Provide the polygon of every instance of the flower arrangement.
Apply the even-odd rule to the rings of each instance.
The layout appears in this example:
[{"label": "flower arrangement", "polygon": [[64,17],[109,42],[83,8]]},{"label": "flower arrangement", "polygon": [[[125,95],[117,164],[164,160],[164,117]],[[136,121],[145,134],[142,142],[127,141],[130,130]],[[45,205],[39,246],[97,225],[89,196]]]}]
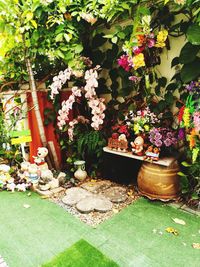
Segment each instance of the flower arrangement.
[{"label": "flower arrangement", "polygon": [[[130,41],[125,42],[123,49],[125,53],[118,59],[118,63],[124,70],[128,72],[135,73],[135,78],[129,78],[135,82],[138,82],[137,75],[136,71],[143,67],[147,67],[158,64],[157,60],[152,60],[153,57],[156,57],[159,52],[158,50],[166,46],[166,42],[168,35],[168,31],[164,29],[160,30],[157,35],[151,30],[150,26],[151,16],[143,16],[140,27],[135,31],[137,32],[132,34]],[[148,61],[152,61],[151,63]]]},{"label": "flower arrangement", "polygon": [[197,160],[200,150],[200,102],[199,98],[200,90],[200,81],[193,81],[188,85],[186,86],[186,90],[187,90],[189,94],[186,101],[185,105],[182,106],[180,110],[178,115],[178,119],[180,127],[179,132],[179,136],[184,140],[185,138],[189,145],[189,147],[192,153],[192,162],[194,162]]},{"label": "flower arrangement", "polygon": [[173,130],[168,128],[160,127],[158,128],[152,128],[149,133],[149,140],[151,144],[159,148],[167,148],[174,147],[178,142],[178,140],[176,136],[176,132]]},{"label": "flower arrangement", "polygon": [[148,133],[151,129],[153,127],[160,122],[160,120],[155,113],[151,112],[149,108],[150,107],[147,107],[143,109],[138,111],[135,113],[132,111],[129,112],[125,119],[126,119],[126,124],[129,128],[130,130],[134,132],[135,136],[136,135],[144,133]]}]

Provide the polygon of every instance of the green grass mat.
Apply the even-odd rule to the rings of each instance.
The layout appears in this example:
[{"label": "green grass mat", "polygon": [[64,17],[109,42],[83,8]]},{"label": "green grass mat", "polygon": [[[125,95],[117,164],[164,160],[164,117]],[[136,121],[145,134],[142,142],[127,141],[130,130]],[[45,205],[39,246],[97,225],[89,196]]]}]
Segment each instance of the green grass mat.
[{"label": "green grass mat", "polygon": [[50,262],[43,265],[41,266],[44,267],[118,267],[118,265],[114,262],[105,256],[98,250],[94,247],[84,240],[82,239],[76,243],[68,249],[61,253],[57,256]]}]

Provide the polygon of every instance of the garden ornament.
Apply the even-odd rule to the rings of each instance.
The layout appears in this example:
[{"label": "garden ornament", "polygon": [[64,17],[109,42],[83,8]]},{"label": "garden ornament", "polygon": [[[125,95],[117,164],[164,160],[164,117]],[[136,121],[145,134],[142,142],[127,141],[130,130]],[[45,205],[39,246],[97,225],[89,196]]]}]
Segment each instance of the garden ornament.
[{"label": "garden ornament", "polygon": [[149,146],[146,151],[145,154],[144,159],[147,160],[154,161],[152,160],[157,161],[159,159],[160,149],[156,147],[150,146]]},{"label": "garden ornament", "polygon": [[38,182],[38,186],[40,190],[45,191],[51,189],[58,188],[59,186],[59,180],[53,177],[53,174],[51,170],[47,169],[48,170],[43,170],[41,171],[41,175]]},{"label": "garden ornament", "polygon": [[48,153],[48,149],[44,147],[38,147],[37,152],[37,156],[33,156],[35,164],[37,164],[38,168],[39,166],[39,169],[43,170],[41,169],[48,169],[48,166],[46,162],[45,161],[45,157],[46,157]]},{"label": "garden ornament", "polygon": [[21,183],[23,184],[18,184],[16,187],[16,189],[20,192],[25,192],[26,191],[26,187],[27,187],[25,183]]},{"label": "garden ornament", "polygon": [[133,141],[135,142],[131,142],[132,152],[137,155],[140,156],[144,155],[143,154],[144,139],[140,136],[139,136]]},{"label": "garden ornament", "polygon": [[30,164],[29,169],[28,167],[29,177],[30,181],[34,184],[38,182],[38,177],[39,179],[38,174],[38,166],[35,164]]}]

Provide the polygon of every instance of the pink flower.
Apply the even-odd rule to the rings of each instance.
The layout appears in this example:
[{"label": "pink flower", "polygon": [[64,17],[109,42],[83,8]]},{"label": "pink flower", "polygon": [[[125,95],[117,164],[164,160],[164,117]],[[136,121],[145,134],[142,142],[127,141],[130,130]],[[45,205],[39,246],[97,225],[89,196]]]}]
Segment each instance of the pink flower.
[{"label": "pink flower", "polygon": [[134,76],[130,76],[129,79],[130,80],[134,82],[135,83],[137,83],[141,81],[141,77]]},{"label": "pink flower", "polygon": [[142,46],[140,47],[137,46],[133,47],[133,52],[135,55],[139,54],[144,51],[145,47],[146,46]]},{"label": "pink flower", "polygon": [[156,42],[155,39],[151,38],[147,40],[147,46],[150,48],[154,47]]},{"label": "pink flower", "polygon": [[132,67],[131,63],[130,63],[128,55],[123,55],[116,61],[118,61],[118,65],[122,67],[125,71],[129,72]]},{"label": "pink flower", "polygon": [[75,87],[71,87],[73,88],[71,89],[74,96],[79,97],[81,97],[81,88],[80,90],[77,86],[73,86]]},{"label": "pink flower", "polygon": [[198,111],[197,110],[194,114],[193,119],[194,123],[194,127],[197,134],[200,130],[200,112]]}]

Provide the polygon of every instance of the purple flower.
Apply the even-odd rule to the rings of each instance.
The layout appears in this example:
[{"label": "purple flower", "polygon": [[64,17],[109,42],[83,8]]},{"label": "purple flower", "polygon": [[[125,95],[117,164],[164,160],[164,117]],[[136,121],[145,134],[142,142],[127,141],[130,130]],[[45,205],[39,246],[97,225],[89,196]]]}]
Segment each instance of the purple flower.
[{"label": "purple flower", "polygon": [[164,143],[166,147],[167,147],[171,146],[172,142],[171,139],[167,138],[168,139],[164,140]]},{"label": "purple flower", "polygon": [[157,147],[161,147],[162,145],[162,141],[161,140],[157,140],[156,139],[155,144]]},{"label": "purple flower", "polygon": [[162,138],[162,136],[158,131],[155,135],[155,139],[158,140]]},{"label": "purple flower", "polygon": [[185,138],[185,130],[182,128],[180,128],[178,133],[178,137],[180,140],[184,140]]}]

